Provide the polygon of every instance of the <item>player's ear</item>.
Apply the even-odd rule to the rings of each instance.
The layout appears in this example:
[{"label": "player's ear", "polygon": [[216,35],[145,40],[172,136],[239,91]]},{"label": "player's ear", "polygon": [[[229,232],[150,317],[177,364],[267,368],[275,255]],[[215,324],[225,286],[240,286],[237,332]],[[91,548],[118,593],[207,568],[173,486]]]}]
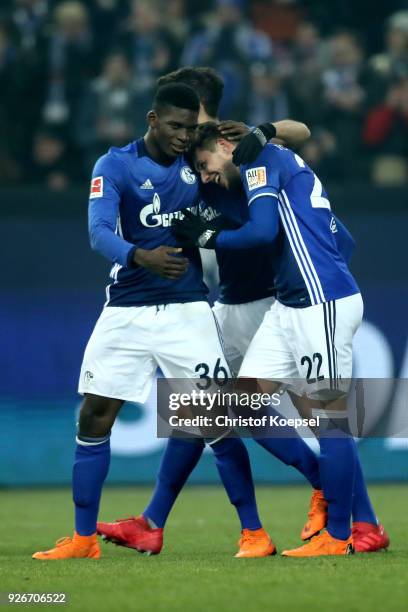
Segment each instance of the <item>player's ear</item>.
[{"label": "player's ear", "polygon": [[223,138],[219,138],[217,141],[223,153],[229,155],[232,151],[234,147],[233,143]]},{"label": "player's ear", "polygon": [[156,127],[158,119],[158,117],[156,111],[152,110],[150,110],[147,114],[146,118],[148,123],[149,127],[153,128]]}]

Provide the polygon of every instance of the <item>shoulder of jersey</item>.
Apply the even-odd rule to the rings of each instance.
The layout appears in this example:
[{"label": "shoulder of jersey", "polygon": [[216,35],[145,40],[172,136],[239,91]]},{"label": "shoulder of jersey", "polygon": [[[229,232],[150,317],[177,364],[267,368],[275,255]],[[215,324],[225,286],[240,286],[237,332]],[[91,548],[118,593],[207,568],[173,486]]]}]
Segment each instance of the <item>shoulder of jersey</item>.
[{"label": "shoulder of jersey", "polygon": [[264,158],[279,157],[284,157],[288,155],[293,155],[292,151],[286,147],[282,145],[273,143],[268,143],[264,148],[259,157],[263,156]]},{"label": "shoulder of jersey", "polygon": [[291,152],[290,150],[280,145],[268,143],[263,149],[254,162],[250,164],[244,164],[241,166],[241,170],[246,170],[257,166],[264,165],[271,161],[274,158],[276,158]]},{"label": "shoulder of jersey", "polygon": [[129,155],[137,155],[137,148],[135,142],[131,142],[123,147],[117,147],[113,146],[109,148],[107,155],[118,158],[123,158]]}]

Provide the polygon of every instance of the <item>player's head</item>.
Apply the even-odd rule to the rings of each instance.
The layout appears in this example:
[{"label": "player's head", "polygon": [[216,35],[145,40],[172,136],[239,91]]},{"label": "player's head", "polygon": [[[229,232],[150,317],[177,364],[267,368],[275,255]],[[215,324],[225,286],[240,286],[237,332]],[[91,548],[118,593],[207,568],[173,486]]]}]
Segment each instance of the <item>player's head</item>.
[{"label": "player's head", "polygon": [[172,83],[182,83],[188,85],[194,89],[200,100],[200,111],[198,119],[198,123],[203,123],[204,121],[215,120],[218,116],[218,110],[223,95],[224,85],[223,79],[219,73],[213,69],[208,67],[184,67],[160,77],[157,82],[158,86],[162,86]]},{"label": "player's head", "polygon": [[232,163],[232,154],[237,144],[227,140],[221,136],[218,125],[213,122],[207,122],[198,126],[194,139],[191,151],[196,169],[200,173],[203,183],[213,182],[220,185],[225,188],[232,189],[241,183],[241,177],[239,169]]},{"label": "player's head", "polygon": [[187,150],[191,143],[197,123],[199,108],[199,100],[197,95],[191,87],[180,83],[175,83],[162,86],[157,90],[153,102],[153,107],[147,115],[150,136],[154,141],[157,148],[165,155],[170,158],[175,158]]}]

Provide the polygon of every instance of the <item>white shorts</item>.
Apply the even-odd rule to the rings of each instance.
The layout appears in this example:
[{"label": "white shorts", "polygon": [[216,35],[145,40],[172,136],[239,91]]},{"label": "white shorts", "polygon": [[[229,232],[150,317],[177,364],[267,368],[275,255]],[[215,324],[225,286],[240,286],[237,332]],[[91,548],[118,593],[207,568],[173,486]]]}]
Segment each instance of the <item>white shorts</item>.
[{"label": "white shorts", "polygon": [[352,339],[361,322],[363,313],[363,303],[360,293],[340,299],[304,308],[292,308],[275,302],[265,316],[262,324],[255,335],[248,349],[239,372],[239,376],[283,382],[296,393],[318,399],[327,399],[347,391],[352,374]]},{"label": "white shorts", "polygon": [[215,315],[223,338],[225,354],[233,372],[238,373],[244,356],[256,332],[260,326],[266,313],[274,302],[275,297],[269,297],[241,304],[224,304],[217,301],[212,308]]},{"label": "white shorts", "polygon": [[158,366],[166,378],[194,379],[206,376],[211,378],[220,367],[230,373],[223,351],[214,315],[208,303],[204,301],[187,303],[171,304],[164,306],[120,307],[105,307],[98,320],[86,348],[81,369],[78,389],[81,394],[86,393],[127,401],[143,403],[147,400]]}]

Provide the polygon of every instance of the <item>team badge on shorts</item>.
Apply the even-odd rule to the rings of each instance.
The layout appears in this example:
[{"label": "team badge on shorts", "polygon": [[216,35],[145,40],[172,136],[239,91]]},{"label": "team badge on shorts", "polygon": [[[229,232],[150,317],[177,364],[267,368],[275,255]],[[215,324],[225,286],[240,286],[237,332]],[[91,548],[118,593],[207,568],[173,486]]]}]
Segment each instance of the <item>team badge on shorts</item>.
[{"label": "team badge on shorts", "polygon": [[91,199],[101,197],[103,197],[103,176],[99,176],[92,179],[91,183],[90,198]]},{"label": "team badge on shorts", "polygon": [[246,171],[246,178],[248,186],[249,191],[262,187],[266,186],[267,181],[266,180],[266,166],[262,167],[252,168]]},{"label": "team badge on shorts", "polygon": [[94,377],[93,373],[91,371],[87,370],[84,374],[84,383],[89,385]]}]

